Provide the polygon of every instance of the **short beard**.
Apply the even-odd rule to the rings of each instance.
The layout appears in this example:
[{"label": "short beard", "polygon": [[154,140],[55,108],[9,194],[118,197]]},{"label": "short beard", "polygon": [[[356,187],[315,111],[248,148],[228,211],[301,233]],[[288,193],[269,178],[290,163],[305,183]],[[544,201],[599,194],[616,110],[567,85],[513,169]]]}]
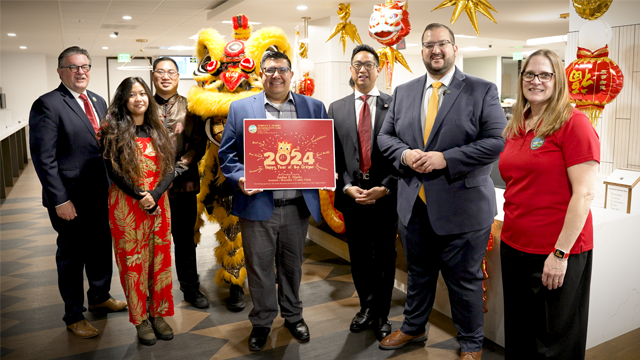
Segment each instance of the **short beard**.
[{"label": "short beard", "polygon": [[429,74],[434,75],[443,75],[447,73],[452,69],[455,64],[454,62],[449,63],[445,57],[443,57],[443,61],[444,63],[442,68],[438,69],[433,68],[431,65],[430,59],[428,60],[424,60],[423,58],[423,62]]}]

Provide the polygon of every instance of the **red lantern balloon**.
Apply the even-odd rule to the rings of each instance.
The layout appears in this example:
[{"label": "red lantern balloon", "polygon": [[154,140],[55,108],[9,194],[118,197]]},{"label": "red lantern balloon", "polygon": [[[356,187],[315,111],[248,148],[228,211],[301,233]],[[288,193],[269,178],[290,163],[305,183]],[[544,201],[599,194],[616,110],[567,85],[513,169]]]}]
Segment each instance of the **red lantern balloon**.
[{"label": "red lantern balloon", "polygon": [[590,119],[593,126],[597,125],[597,120],[605,106],[614,100],[623,88],[624,77],[621,70],[615,62],[608,57],[608,45],[593,52],[584,48],[578,47],[577,56],[578,58],[569,65],[565,71],[568,81],[571,101],[576,104],[576,107],[585,113]]},{"label": "red lantern balloon", "polygon": [[308,96],[312,96],[315,90],[315,83],[313,79],[308,76],[307,72],[303,77],[298,84],[298,93],[301,94]]}]

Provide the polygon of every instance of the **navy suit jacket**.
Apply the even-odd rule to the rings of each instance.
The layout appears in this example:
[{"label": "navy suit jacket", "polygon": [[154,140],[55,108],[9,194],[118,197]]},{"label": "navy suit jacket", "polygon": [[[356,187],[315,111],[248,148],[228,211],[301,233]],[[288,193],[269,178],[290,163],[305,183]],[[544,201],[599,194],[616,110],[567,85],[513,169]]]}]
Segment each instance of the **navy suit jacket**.
[{"label": "navy suit jacket", "polygon": [[[355,186],[359,186],[358,175],[360,171],[360,162],[358,132],[356,123],[355,94],[351,94],[332,103],[329,108],[329,117],[334,119],[335,139],[335,158],[338,175],[335,202],[335,208],[343,212],[348,204],[355,204],[355,200],[343,192],[344,186],[349,183]],[[371,154],[371,161],[372,165],[369,171],[370,178],[369,183],[375,186],[384,186],[391,191],[391,198],[385,195],[378,203],[392,198],[394,207],[397,187],[397,175],[390,160],[383,156],[377,145],[377,137],[386,116],[392,97],[381,92],[376,102],[376,107]]]},{"label": "navy suit jacket", "polygon": [[[271,217],[274,207],[272,191],[265,191],[249,196],[243,193],[238,186],[239,179],[245,176],[244,165],[243,121],[245,118],[252,119],[266,119],[266,113],[264,102],[264,91],[244,99],[234,101],[230,107],[218,154],[223,174],[232,185],[235,190],[233,195],[232,214],[241,218],[249,220],[267,220]],[[322,102],[309,97],[293,93],[297,116],[301,119],[312,119],[327,118],[326,110]],[[307,206],[312,216],[317,222],[321,222],[321,216],[318,190],[308,189],[302,191]]]},{"label": "navy suit jacket", "polygon": [[[413,205],[418,197],[420,185],[424,184],[429,219],[435,232],[440,235],[449,235],[479,230],[491,225],[497,212],[494,186],[490,176],[493,162],[497,160],[505,142],[501,134],[506,124],[506,118],[500,104],[497,89],[494,83],[464,74],[456,68],[453,77],[441,104],[426,146],[424,146],[421,112],[426,81],[426,75],[400,86],[395,89],[392,102],[378,137],[378,144],[384,155],[391,159],[401,175],[398,184],[398,211],[400,220],[406,226],[412,214]],[[427,174],[418,173],[401,163],[402,152],[408,149],[417,149],[442,152],[448,165],[444,168]]]},{"label": "navy suit jacket", "polygon": [[[79,104],[62,82],[58,88],[38,98],[32,106],[29,117],[30,133],[30,147],[33,164],[43,188],[43,206],[52,208],[69,200],[76,202],[90,199],[97,194],[106,201],[108,181],[100,147],[92,124]],[[92,103],[99,118],[103,117],[108,107],[103,98],[93,92],[87,91],[87,96]]]}]

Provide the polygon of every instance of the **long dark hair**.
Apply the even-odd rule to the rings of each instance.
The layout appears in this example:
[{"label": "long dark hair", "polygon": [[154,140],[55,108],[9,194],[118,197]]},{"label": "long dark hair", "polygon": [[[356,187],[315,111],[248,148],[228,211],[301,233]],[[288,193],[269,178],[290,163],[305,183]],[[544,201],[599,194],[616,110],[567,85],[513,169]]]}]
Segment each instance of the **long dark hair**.
[{"label": "long dark hair", "polygon": [[100,133],[104,159],[111,162],[115,173],[126,178],[135,184],[145,175],[140,172],[139,165],[136,126],[127,107],[133,85],[137,83],[143,87],[148,99],[148,107],[144,115],[143,129],[149,134],[154,147],[156,151],[161,180],[167,172],[173,171],[173,162],[175,158],[175,154],[170,142],[168,133],[158,116],[158,106],[147,84],[139,77],[130,77],[123,80],[117,88],[113,101],[109,107],[101,127]]}]

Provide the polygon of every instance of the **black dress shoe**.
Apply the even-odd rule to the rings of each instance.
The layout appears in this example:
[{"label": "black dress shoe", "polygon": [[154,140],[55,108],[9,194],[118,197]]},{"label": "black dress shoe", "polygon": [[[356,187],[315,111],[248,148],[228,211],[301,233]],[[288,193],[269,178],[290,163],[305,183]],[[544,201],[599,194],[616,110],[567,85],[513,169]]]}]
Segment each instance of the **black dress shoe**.
[{"label": "black dress shoe", "polygon": [[291,333],[294,338],[301,342],[308,342],[310,339],[310,335],[308,325],[304,322],[304,318],[296,322],[290,323],[285,320],[284,325]]},{"label": "black dress shoe", "polygon": [[193,306],[200,309],[209,308],[209,302],[207,298],[199,289],[196,289],[192,291],[187,291],[183,290],[184,296],[184,300],[191,304]]},{"label": "black dress shoe", "polygon": [[245,309],[244,292],[242,286],[232,284],[230,287],[230,295],[228,299],[227,297],[226,303],[228,310],[234,312],[239,312]]},{"label": "black dress shoe", "polygon": [[265,346],[270,332],[270,328],[262,327],[253,327],[252,331],[248,340],[248,346],[250,351],[258,351],[262,350]]},{"label": "black dress shoe", "polygon": [[378,318],[375,324],[374,331],[377,341],[381,341],[386,337],[391,334],[392,329],[390,321],[389,322],[387,318]]},{"label": "black dress shoe", "polygon": [[374,319],[374,317],[370,308],[362,309],[356,314],[351,323],[350,328],[350,332],[358,332],[362,331],[366,329],[370,326]]}]

